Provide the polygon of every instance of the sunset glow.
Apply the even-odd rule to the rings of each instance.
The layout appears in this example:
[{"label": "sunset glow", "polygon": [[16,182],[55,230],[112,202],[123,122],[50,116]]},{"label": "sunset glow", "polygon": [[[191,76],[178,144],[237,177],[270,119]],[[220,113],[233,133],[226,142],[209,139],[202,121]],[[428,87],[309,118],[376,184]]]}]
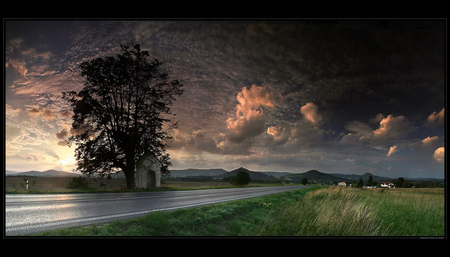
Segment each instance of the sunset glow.
[{"label": "sunset glow", "polygon": [[179,127],[173,131],[169,151],[173,165],[171,169],[204,168],[221,168],[230,170],[242,167],[257,171],[278,171],[303,172],[313,169],[329,173],[363,174],[368,172],[382,176],[428,177],[443,178],[445,153],[444,139],[445,101],[445,22],[436,20],[425,22],[421,20],[382,22],[375,20],[362,21],[344,20],[307,21],[261,20],[244,21],[164,20],[143,21],[101,20],[60,21],[55,20],[6,20],[5,25],[5,109],[6,169],[14,171],[45,170],[51,169],[69,171],[75,170],[74,145],[68,147],[67,138],[79,132],[71,128],[73,111],[62,97],[62,91],[82,90],[84,82],[78,67],[81,62],[102,56],[112,56],[118,53],[121,44],[136,42],[154,58],[161,60],[171,79],[178,79],[183,85],[184,94],[177,98],[171,108]]}]

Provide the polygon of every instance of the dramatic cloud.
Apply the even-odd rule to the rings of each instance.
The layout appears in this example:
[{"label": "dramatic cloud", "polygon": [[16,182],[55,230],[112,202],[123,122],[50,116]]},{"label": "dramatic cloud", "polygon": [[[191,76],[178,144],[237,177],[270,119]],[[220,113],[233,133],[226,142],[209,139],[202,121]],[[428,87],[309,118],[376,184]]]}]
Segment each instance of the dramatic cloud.
[{"label": "dramatic cloud", "polygon": [[74,163],[74,147],[67,147],[66,138],[90,129],[86,125],[74,130],[71,126],[73,113],[69,103],[61,98],[61,91],[82,90],[85,80],[80,74],[79,65],[84,61],[117,54],[121,44],[137,43],[153,57],[164,63],[162,70],[184,85],[184,92],[174,103],[171,109],[177,116],[170,119],[179,123],[169,149],[175,169],[184,168],[224,168],[230,170],[242,166],[251,169],[302,172],[312,169],[328,172],[405,176],[410,177],[443,177],[443,158],[439,147],[444,146],[445,56],[445,21],[406,21],[390,20],[352,21],[326,20],[304,21],[300,20],[234,21],[169,21],[25,21],[5,20],[5,41],[6,163],[7,169],[28,170],[33,169],[70,168],[65,164]]},{"label": "dramatic cloud", "polygon": [[392,155],[394,153],[399,151],[398,147],[394,145],[395,146],[390,147],[389,151],[387,155],[388,157]]},{"label": "dramatic cloud", "polygon": [[363,142],[364,137],[356,133],[351,133],[351,132],[344,135],[343,136],[340,141],[340,144],[342,144],[346,146],[361,146]]},{"label": "dramatic cloud", "polygon": [[378,114],[373,118],[369,121],[372,123],[378,123],[384,119],[385,118],[387,118],[382,114],[380,113]]},{"label": "dramatic cloud", "polygon": [[11,91],[18,95],[30,96],[38,94],[49,94],[60,95],[64,91],[76,90],[77,91],[82,90],[83,84],[78,72],[65,71],[60,73],[45,73],[38,76],[28,76],[24,78],[19,78],[13,81],[14,85]]},{"label": "dramatic cloud", "polygon": [[438,162],[444,162],[445,154],[445,149],[444,147],[440,147],[436,149],[433,155],[433,158]]},{"label": "dramatic cloud", "polygon": [[318,114],[318,107],[311,102],[309,102],[300,108],[300,112],[304,115],[305,119],[315,125],[322,121],[322,116]]},{"label": "dramatic cloud", "polygon": [[25,66],[27,64],[22,60],[20,60],[8,59],[6,63],[5,62],[5,67],[7,68],[10,66],[16,70],[21,76],[26,77],[28,70]]},{"label": "dramatic cloud", "polygon": [[433,146],[440,143],[439,141],[439,137],[438,136],[434,136],[432,137],[428,137],[422,140],[423,147],[424,146]]},{"label": "dramatic cloud", "polygon": [[286,122],[281,122],[277,124],[279,125],[268,127],[267,132],[268,135],[270,135],[268,142],[269,145],[282,145],[286,143],[289,139],[291,135],[291,131],[292,131],[290,124]]},{"label": "dramatic cloud", "polygon": [[60,112],[61,117],[69,118],[73,116],[73,112],[69,110],[64,111]]},{"label": "dramatic cloud", "polygon": [[[352,121],[345,126],[345,129],[352,132],[355,132],[358,137],[359,140],[362,140],[372,138],[374,135],[373,129],[368,125],[364,123],[357,121]],[[352,134],[354,138],[354,136],[356,135]]]},{"label": "dramatic cloud", "polygon": [[37,117],[41,114],[41,111],[37,108],[33,107],[35,108],[32,108],[32,109],[28,111],[28,114],[32,117],[36,118]]},{"label": "dramatic cloud", "polygon": [[237,96],[238,103],[236,106],[236,117],[226,119],[227,127],[230,132],[228,139],[234,143],[241,143],[246,139],[255,137],[263,133],[265,129],[265,118],[263,114],[263,110],[259,107],[263,106],[274,107],[275,94],[269,92],[263,87],[252,85],[249,91],[245,86]]},{"label": "dramatic cloud", "polygon": [[59,139],[65,139],[67,138],[69,134],[67,130],[66,129],[62,129],[59,133],[53,134]]},{"label": "dramatic cloud", "polygon": [[62,141],[58,141],[57,145],[60,146],[64,146],[62,147],[67,146],[69,145],[67,141],[65,140],[60,140]]},{"label": "dramatic cloud", "polygon": [[294,146],[302,148],[307,147],[312,147],[320,145],[322,138],[323,140],[324,130],[320,129],[315,126],[313,126],[308,122],[299,121],[292,126],[290,141]]},{"label": "dramatic cloud", "polygon": [[6,46],[7,53],[10,54],[14,53],[14,51],[21,48],[23,44],[24,40],[23,38],[19,37],[18,37],[10,40],[8,44]]},{"label": "dramatic cloud", "polygon": [[434,126],[439,125],[444,123],[445,115],[444,113],[445,109],[444,107],[438,114],[435,110],[432,114],[431,113],[428,117],[427,121],[427,125],[432,126]]},{"label": "dramatic cloud", "polygon": [[47,109],[44,109],[43,115],[45,120],[48,121],[56,119],[56,117],[52,112],[51,110],[46,108]]},{"label": "dramatic cloud", "polygon": [[208,137],[207,135],[199,131],[195,131],[191,134],[185,133],[175,128],[172,134],[173,139],[169,143],[169,149],[171,152],[176,151],[176,155],[180,151],[187,151],[192,154],[198,154],[205,153],[225,155],[248,155],[251,153],[247,150],[251,147],[251,141],[248,140],[240,144],[231,143],[228,139],[226,135],[222,134],[215,138]]},{"label": "dramatic cloud", "polygon": [[408,132],[411,130],[410,123],[406,120],[405,116],[400,115],[400,116],[395,117],[391,114],[381,120],[377,129],[373,131],[374,135],[374,142],[383,143],[398,140],[406,137]]}]

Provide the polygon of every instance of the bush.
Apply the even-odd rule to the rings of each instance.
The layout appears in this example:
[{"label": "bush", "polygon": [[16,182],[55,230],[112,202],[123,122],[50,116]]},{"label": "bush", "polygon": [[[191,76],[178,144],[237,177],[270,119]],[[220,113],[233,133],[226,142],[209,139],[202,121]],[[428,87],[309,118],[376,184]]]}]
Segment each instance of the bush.
[{"label": "bush", "polygon": [[83,177],[79,176],[81,177],[75,177],[70,180],[67,186],[68,189],[88,189],[89,185],[89,182],[87,178]]},{"label": "bush", "polygon": [[248,185],[251,179],[249,173],[243,171],[239,171],[236,176],[231,178],[230,181],[231,184],[238,185]]}]

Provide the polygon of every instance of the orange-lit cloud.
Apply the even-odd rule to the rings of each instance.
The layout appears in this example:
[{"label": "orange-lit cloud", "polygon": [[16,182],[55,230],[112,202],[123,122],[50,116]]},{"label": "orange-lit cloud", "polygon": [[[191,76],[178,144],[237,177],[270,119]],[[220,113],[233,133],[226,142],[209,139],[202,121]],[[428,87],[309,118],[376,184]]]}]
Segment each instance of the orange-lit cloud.
[{"label": "orange-lit cloud", "polygon": [[226,121],[228,130],[230,131],[229,138],[230,141],[236,143],[240,143],[246,139],[258,136],[259,135],[264,132],[265,119],[263,115],[263,111],[259,108],[262,106],[274,107],[275,94],[268,92],[266,88],[252,85],[249,91],[245,86],[237,96],[238,103],[236,106],[236,118],[228,118]]},{"label": "orange-lit cloud", "polygon": [[12,59],[7,59],[9,60],[5,63],[5,67],[7,68],[10,66],[16,70],[21,76],[26,77],[28,70],[25,65],[26,65],[24,61]]},{"label": "orange-lit cloud", "polygon": [[305,119],[315,125],[322,121],[322,116],[318,114],[318,107],[311,102],[309,102],[300,108],[300,112],[304,115]]},{"label": "orange-lit cloud", "polygon": [[35,118],[39,116],[41,113],[41,111],[37,108],[36,107],[32,108],[32,109],[28,111],[28,113],[31,117],[35,117]]},{"label": "orange-lit cloud", "polygon": [[272,136],[269,141],[269,144],[272,143],[275,145],[281,145],[287,142],[289,139],[291,135],[291,126],[286,122],[281,122],[277,125],[268,127],[267,131],[267,135],[268,134]]},{"label": "orange-lit cloud", "polygon": [[378,143],[382,143],[400,139],[404,138],[411,129],[410,124],[407,120],[405,116],[402,115],[395,117],[391,114],[381,120],[377,129],[373,131],[373,138],[374,142]]},{"label": "orange-lit cloud", "polygon": [[399,151],[398,147],[394,145],[395,146],[391,146],[387,155],[388,157],[392,155],[394,153]]},{"label": "orange-lit cloud", "polygon": [[54,120],[56,117],[52,112],[51,110],[46,108],[47,109],[44,109],[43,115],[45,120],[47,121]]},{"label": "orange-lit cloud", "polygon": [[422,143],[425,145],[429,145],[434,144],[438,142],[439,138],[438,136],[434,136],[432,137],[428,137],[422,140]]},{"label": "orange-lit cloud", "polygon": [[435,110],[432,114],[431,113],[428,117],[427,121],[427,125],[432,126],[439,125],[444,123],[445,113],[444,115],[445,109],[444,107],[438,114]]},{"label": "orange-lit cloud", "polygon": [[73,116],[73,112],[69,110],[64,111],[60,112],[61,117],[63,117],[68,118]]},{"label": "orange-lit cloud", "polygon": [[438,162],[444,162],[445,154],[445,149],[444,147],[440,147],[436,149],[433,155],[433,158]]}]

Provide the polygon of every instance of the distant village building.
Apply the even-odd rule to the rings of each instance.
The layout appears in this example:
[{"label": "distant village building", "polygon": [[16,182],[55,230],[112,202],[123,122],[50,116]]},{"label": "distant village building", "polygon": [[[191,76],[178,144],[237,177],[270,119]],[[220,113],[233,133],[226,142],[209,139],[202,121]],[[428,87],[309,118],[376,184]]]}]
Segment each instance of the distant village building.
[{"label": "distant village building", "polygon": [[380,187],[387,188],[395,188],[395,184],[391,182],[381,182],[380,185]]},{"label": "distant village building", "polygon": [[135,184],[136,188],[155,188],[161,186],[161,169],[163,165],[153,153],[149,152],[140,158],[136,165]]},{"label": "distant village building", "polygon": [[338,186],[347,186],[346,183],[347,182],[340,182],[339,181]]}]

